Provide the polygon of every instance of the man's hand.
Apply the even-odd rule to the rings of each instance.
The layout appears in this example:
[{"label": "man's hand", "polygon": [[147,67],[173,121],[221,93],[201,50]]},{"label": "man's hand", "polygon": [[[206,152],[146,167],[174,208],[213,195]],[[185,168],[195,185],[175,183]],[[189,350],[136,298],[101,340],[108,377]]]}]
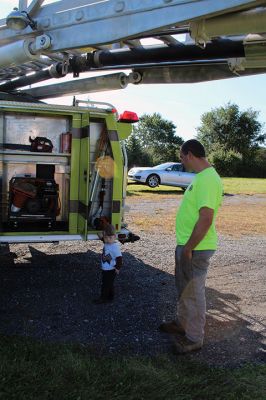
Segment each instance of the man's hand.
[{"label": "man's hand", "polygon": [[183,250],[181,256],[181,263],[187,264],[185,263],[190,263],[192,259],[192,250],[189,246],[185,245],[183,248]]}]

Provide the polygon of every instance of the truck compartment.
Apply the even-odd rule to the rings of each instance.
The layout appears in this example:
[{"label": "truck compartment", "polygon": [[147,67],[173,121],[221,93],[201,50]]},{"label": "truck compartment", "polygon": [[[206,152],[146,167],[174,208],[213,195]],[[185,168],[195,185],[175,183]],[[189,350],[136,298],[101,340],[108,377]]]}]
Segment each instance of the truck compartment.
[{"label": "truck compartment", "polygon": [[67,115],[57,115],[27,111],[28,112],[8,111],[0,112],[0,231],[2,235],[29,232],[38,234],[43,233],[50,233],[81,234],[84,239],[87,233],[101,230],[104,222],[112,222],[113,202],[113,185],[114,163],[111,143],[108,134],[105,118],[93,118],[85,129],[81,125],[79,128],[73,127],[73,120],[78,117],[74,113]]}]

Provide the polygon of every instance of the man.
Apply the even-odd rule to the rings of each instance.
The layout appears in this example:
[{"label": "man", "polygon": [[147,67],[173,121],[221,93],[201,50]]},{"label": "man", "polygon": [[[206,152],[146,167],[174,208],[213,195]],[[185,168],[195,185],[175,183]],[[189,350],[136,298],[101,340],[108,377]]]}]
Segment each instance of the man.
[{"label": "man", "polygon": [[215,218],[222,199],[222,185],[220,177],[206,159],[204,146],[198,141],[194,139],[185,142],[181,147],[180,158],[187,171],[193,171],[197,174],[186,191],[176,216],[176,237],[177,243],[175,255],[175,273],[178,298],[177,311],[177,320],[160,324],[160,330],[168,333],[179,334],[181,338],[175,337],[175,345],[177,353],[181,354],[200,349],[203,344],[206,308],[205,289],[205,283],[210,259],[217,247],[217,235],[215,229]]}]

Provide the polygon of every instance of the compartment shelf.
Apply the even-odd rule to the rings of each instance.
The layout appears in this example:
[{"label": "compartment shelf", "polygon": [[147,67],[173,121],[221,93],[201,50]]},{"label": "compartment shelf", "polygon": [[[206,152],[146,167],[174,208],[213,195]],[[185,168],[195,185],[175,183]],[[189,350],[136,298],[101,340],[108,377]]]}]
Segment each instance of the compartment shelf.
[{"label": "compartment shelf", "polygon": [[30,163],[40,163],[68,165],[70,161],[71,154],[65,153],[43,153],[26,151],[8,150],[2,150],[0,153],[1,158],[3,163],[8,163],[12,162],[17,163],[25,163],[29,162],[29,155],[30,157]]}]

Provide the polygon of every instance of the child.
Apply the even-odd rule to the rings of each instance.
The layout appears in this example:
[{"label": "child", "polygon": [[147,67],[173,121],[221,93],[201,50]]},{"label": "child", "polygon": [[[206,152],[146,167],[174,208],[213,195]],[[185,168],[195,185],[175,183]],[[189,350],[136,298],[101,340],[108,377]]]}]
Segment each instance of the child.
[{"label": "child", "polygon": [[98,299],[94,300],[94,304],[101,304],[113,301],[114,297],[114,280],[120,269],[122,265],[122,256],[119,243],[116,240],[116,236],[114,226],[109,224],[105,226],[103,233],[103,238],[104,244],[103,251],[101,259],[102,277],[101,295]]}]

